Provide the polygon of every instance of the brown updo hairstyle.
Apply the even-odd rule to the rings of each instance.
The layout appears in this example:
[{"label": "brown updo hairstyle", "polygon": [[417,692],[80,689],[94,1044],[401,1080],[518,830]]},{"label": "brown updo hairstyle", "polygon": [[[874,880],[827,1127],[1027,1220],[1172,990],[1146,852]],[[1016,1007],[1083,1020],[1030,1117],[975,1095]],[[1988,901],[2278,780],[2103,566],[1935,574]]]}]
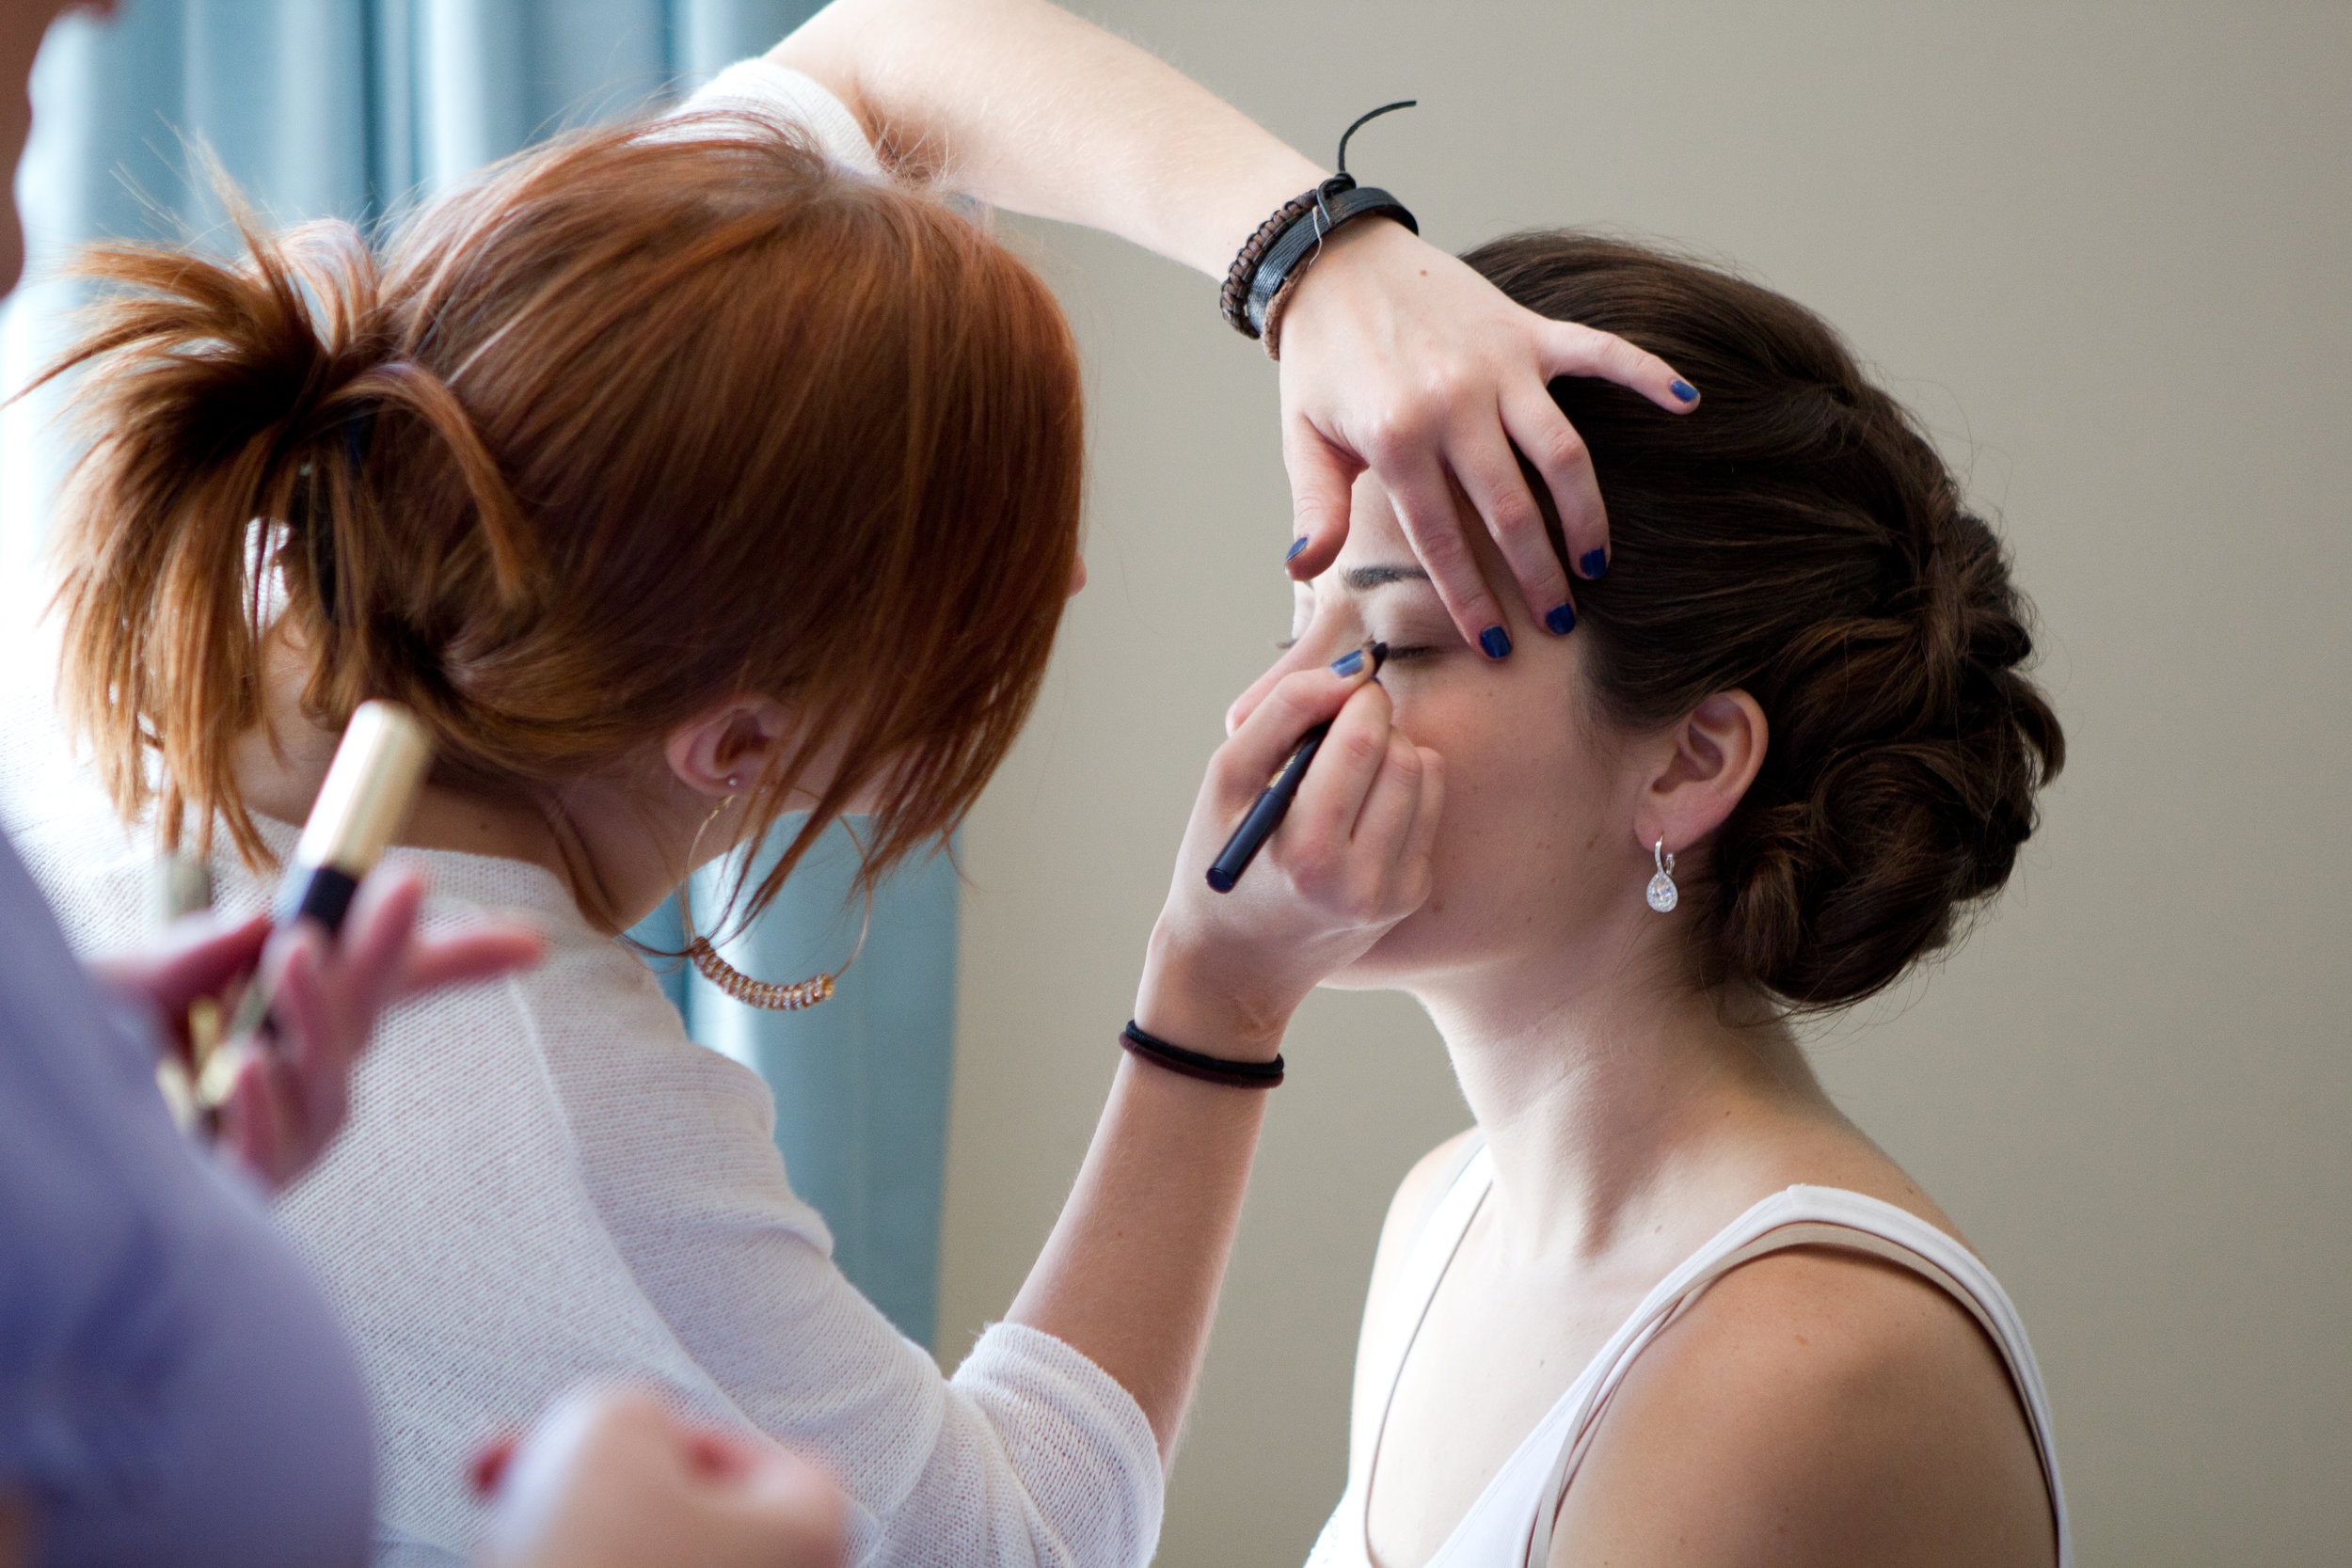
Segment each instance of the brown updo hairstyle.
[{"label": "brown updo hairstyle", "polygon": [[[440,782],[533,802],[559,834],[591,919],[617,923],[563,814],[565,783],[628,763],[678,724],[734,694],[765,694],[805,721],[795,755],[746,787],[755,830],[803,805],[811,820],[739,911],[763,908],[827,822],[869,783],[879,790],[866,876],[950,832],[1009,748],[1036,696],[1076,559],[1083,445],[1080,378],[1068,325],[1042,282],[977,224],[927,195],[834,169],[791,126],[730,115],[583,133],[522,155],[407,223],[379,258],[350,225],[317,223],[274,238],[246,222],[236,265],[170,247],[112,246],[89,253],[82,270],[114,287],[90,332],[53,372],[88,367],[73,396],[89,444],[62,515],[63,702],[126,819],[150,812],[167,847],[220,821],[249,863],[268,856],[231,780],[232,747],[262,718],[264,642],[278,616],[311,659],[304,711],[332,728],[372,696],[411,705],[433,735]],[[840,767],[812,805],[792,796],[795,778],[830,744]]]},{"label": "brown updo hairstyle", "polygon": [[1758,989],[1800,1008],[1829,1008],[1871,995],[1953,938],[1961,913],[2001,887],[2036,823],[2035,792],[2063,766],[2063,734],[2046,699],[2023,672],[2032,653],[2026,612],[1998,540],[1906,412],[1867,378],[1832,327],[1795,302],[1719,271],[1624,241],[1540,231],[1497,240],[1464,258],[1510,297],[1539,313],[1615,333],[1663,357],[1705,392],[1698,409],[1677,418],[1596,378],[1556,381],[1552,394],[1588,444],[1609,511],[1613,556],[1605,578],[1579,585],[1580,630],[1596,697],[1609,720],[1636,730],[1677,721],[1716,691],[1745,689],[1767,716],[1770,742],[1759,773],[1715,839],[1689,908],[1707,981]]}]

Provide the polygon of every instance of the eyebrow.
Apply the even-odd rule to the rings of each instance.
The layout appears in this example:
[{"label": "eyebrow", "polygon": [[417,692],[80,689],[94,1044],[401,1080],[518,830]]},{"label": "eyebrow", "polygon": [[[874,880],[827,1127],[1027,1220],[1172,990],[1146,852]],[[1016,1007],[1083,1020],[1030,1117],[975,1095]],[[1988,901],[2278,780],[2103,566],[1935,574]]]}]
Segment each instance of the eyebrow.
[{"label": "eyebrow", "polygon": [[1417,565],[1365,565],[1347,569],[1342,576],[1343,584],[1350,591],[1360,593],[1407,580],[1428,581],[1428,574]]}]

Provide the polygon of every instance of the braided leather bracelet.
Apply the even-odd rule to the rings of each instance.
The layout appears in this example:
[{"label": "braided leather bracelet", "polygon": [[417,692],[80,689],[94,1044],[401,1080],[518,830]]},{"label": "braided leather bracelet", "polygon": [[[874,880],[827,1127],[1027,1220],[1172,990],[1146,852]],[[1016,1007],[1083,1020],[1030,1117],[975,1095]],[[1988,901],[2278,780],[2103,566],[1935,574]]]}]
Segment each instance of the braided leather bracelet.
[{"label": "braided leather bracelet", "polygon": [[1258,327],[1250,321],[1246,309],[1252,280],[1270,245],[1301,217],[1313,209],[1320,186],[1291,199],[1262,223],[1237,253],[1219,293],[1220,314],[1234,330],[1254,341],[1260,336]]},{"label": "braided leather bracelet", "polygon": [[1227,1086],[1250,1089],[1269,1089],[1282,1083],[1286,1067],[1279,1053],[1268,1062],[1248,1062],[1212,1056],[1180,1047],[1151,1035],[1131,1019],[1120,1035],[1120,1043],[1131,1054],[1184,1076]]}]

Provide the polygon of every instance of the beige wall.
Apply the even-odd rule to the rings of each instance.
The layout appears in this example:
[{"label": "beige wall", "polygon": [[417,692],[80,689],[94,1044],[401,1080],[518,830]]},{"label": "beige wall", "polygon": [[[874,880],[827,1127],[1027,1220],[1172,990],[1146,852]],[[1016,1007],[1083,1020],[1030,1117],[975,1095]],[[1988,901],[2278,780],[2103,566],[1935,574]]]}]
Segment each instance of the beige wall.
[{"label": "beige wall", "polygon": [[[1400,95],[1423,101],[1359,139],[1357,165],[1415,206],[1433,240],[1456,249],[1518,225],[1598,223],[1697,245],[1825,311],[1932,424],[2008,527],[2074,753],[2010,894],[1966,948],[1924,985],[1837,1030],[1818,1057],[1839,1098],[1969,1229],[2018,1298],[2047,1371],[2085,1563],[2323,1563],[2352,1553],[2352,1033],[2342,1007],[2352,832],[2340,807],[2352,760],[2352,651],[2341,602],[2352,583],[2352,7],[2234,4],[2177,8],[1469,4],[1124,0],[1094,13],[1198,75],[1319,157],[1353,112]],[[948,1357],[1008,1302],[1055,1212],[1097,1109],[1177,832],[1223,708],[1284,631],[1287,518],[1270,367],[1218,323],[1206,281],[1090,237],[1033,230],[1089,346],[1095,424],[1089,589],[1074,605],[1041,716],[972,825],[942,1324]],[[1189,1568],[1297,1563],[1342,1484],[1346,1370],[1375,1224],[1393,1180],[1421,1149],[1467,1120],[1428,1024],[1401,998],[1318,995],[1298,1022],[1195,1422],[1175,1481],[1163,1561]]]}]

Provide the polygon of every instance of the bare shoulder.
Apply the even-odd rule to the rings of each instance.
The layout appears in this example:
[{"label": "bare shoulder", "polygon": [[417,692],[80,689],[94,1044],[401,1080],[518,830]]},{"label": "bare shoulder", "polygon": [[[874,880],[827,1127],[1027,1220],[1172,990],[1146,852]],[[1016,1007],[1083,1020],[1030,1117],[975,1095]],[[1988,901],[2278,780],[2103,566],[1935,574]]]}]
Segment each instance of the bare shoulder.
[{"label": "bare shoulder", "polygon": [[1403,1179],[1391,1199],[1380,1234],[1371,1285],[1371,1299],[1375,1303],[1384,1298],[1386,1288],[1431,1207],[1443,1196],[1438,1185],[1458,1167],[1459,1162],[1479,1132],[1474,1126],[1444,1141],[1417,1161]]},{"label": "bare shoulder", "polygon": [[1728,1273],[1637,1360],[1606,1416],[1570,1493],[1554,1545],[1553,1568],[1661,1560],[1700,1565],[1981,1564],[2041,1568],[2056,1560],[2055,1528],[2030,1430],[1998,1353],[1966,1311],[1933,1285],[1893,1264],[1838,1249],[1803,1248],[1772,1255]]}]

